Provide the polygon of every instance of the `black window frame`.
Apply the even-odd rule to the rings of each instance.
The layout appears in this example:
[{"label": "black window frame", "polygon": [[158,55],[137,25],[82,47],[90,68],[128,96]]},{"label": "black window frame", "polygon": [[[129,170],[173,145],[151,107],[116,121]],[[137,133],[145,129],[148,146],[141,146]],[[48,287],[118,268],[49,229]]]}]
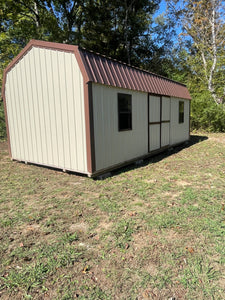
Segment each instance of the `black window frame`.
[{"label": "black window frame", "polygon": [[120,132],[127,131],[131,131],[132,129],[132,94],[118,93],[117,98],[118,117],[118,131]]},{"label": "black window frame", "polygon": [[183,124],[184,122],[184,101],[179,101],[179,124]]}]

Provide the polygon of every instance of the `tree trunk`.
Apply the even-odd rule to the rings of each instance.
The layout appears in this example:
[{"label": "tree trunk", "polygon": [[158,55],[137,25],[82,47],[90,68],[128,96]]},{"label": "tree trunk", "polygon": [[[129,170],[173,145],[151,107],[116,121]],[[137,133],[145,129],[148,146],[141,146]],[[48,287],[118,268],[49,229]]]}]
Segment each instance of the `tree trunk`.
[{"label": "tree trunk", "polygon": [[127,56],[127,61],[129,65],[130,63],[130,55],[129,50],[128,35],[128,19],[129,7],[127,5],[127,1],[124,2],[126,3],[125,10],[125,25],[124,30],[125,30],[124,34],[125,38],[125,45]]},{"label": "tree trunk", "polygon": [[36,27],[39,28],[40,26],[40,20],[38,8],[37,3],[38,2],[34,1],[34,7],[35,17]]},{"label": "tree trunk", "polygon": [[215,71],[217,60],[217,50],[216,41],[215,22],[216,22],[215,17],[215,2],[214,0],[210,0],[212,1],[212,15],[210,20],[209,21],[211,25],[212,38],[213,58],[212,66],[209,73],[208,82],[208,89],[210,92],[214,100],[217,105],[221,102],[220,101],[217,97],[213,86],[213,76]]}]

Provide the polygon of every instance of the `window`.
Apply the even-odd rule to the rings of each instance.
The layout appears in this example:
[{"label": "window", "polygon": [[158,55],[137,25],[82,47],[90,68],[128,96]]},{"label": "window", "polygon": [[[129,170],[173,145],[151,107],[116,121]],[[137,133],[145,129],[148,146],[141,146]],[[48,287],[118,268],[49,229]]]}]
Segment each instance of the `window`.
[{"label": "window", "polygon": [[184,102],[183,101],[179,101],[179,123],[184,123]]},{"label": "window", "polygon": [[133,130],[132,129],[132,99],[131,95],[127,94],[118,93],[118,121],[119,131]]}]

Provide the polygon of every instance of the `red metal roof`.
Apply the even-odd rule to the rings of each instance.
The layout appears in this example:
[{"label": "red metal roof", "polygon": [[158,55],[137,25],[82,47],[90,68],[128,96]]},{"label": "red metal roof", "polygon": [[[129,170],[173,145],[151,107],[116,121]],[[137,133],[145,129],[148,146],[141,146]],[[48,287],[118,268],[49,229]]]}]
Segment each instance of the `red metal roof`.
[{"label": "red metal roof", "polygon": [[[4,72],[4,77],[6,77],[6,73],[23,57],[30,48],[34,46],[70,52],[74,53],[77,59],[83,75],[85,82],[91,81],[92,82],[118,87],[155,94],[175,97],[187,99],[191,99],[191,97],[186,86],[185,85],[156,74],[137,68],[107,57],[87,50],[74,45],[72,45],[35,40],[31,40],[28,44],[13,60]],[[4,83],[3,85],[3,96],[4,94]]]},{"label": "red metal roof", "polygon": [[117,87],[157,94],[187,99],[191,99],[191,97],[186,86],[185,85],[156,74],[137,68],[115,60],[93,52],[83,49],[79,47],[79,51],[88,76],[89,80],[93,82]]}]

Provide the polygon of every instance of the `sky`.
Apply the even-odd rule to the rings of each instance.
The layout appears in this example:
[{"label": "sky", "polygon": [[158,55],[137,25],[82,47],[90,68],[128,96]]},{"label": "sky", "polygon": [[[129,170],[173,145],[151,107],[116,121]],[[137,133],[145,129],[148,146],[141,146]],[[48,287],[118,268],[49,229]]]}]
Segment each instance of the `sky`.
[{"label": "sky", "polygon": [[155,16],[157,16],[163,13],[166,9],[166,1],[164,0],[162,0],[159,6],[159,10],[155,13]]},{"label": "sky", "polygon": [[[167,5],[165,0],[161,0],[161,2],[159,6],[159,10],[156,11],[154,15],[154,17],[158,17],[156,16],[163,14],[161,13],[166,12],[166,7]],[[178,24],[177,22],[175,30],[177,34],[175,37],[172,38],[176,41],[178,37],[178,36],[182,31],[181,27]]]}]

